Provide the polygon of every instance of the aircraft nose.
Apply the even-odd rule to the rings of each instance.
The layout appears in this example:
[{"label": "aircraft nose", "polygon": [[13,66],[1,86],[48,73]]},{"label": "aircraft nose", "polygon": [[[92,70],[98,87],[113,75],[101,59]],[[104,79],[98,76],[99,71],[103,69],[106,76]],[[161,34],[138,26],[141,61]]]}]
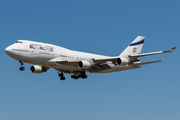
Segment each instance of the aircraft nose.
[{"label": "aircraft nose", "polygon": [[11,46],[9,46],[6,48],[5,49],[6,54],[8,54],[10,56],[14,55],[12,48],[12,44]]},{"label": "aircraft nose", "polygon": [[19,51],[16,51],[16,48],[20,46],[16,46],[15,44],[13,44],[11,45],[6,48],[5,49],[6,54],[11,57],[15,59],[19,59],[20,55],[19,57],[20,54]]},{"label": "aircraft nose", "polygon": [[5,51],[8,55],[10,53],[12,49],[11,49],[9,45],[5,50]]}]

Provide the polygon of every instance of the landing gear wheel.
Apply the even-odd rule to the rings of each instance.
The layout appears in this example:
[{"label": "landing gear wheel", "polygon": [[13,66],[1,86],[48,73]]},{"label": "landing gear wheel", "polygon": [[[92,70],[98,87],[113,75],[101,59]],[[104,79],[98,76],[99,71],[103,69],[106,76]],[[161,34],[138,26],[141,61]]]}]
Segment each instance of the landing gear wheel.
[{"label": "landing gear wheel", "polygon": [[63,73],[59,73],[58,76],[61,77],[63,76]]},{"label": "landing gear wheel", "polygon": [[25,69],[25,67],[20,67],[20,69],[19,67],[20,71],[24,71]]},{"label": "landing gear wheel", "polygon": [[86,72],[84,71],[82,71],[81,74],[82,79],[86,79],[87,77]]},{"label": "landing gear wheel", "polygon": [[72,80],[73,79],[75,75],[71,75]]},{"label": "landing gear wheel", "polygon": [[79,76],[75,76],[74,79],[79,79]]},{"label": "landing gear wheel", "polygon": [[75,75],[71,75],[71,78],[74,79],[79,79],[79,76]]},{"label": "landing gear wheel", "polygon": [[60,77],[60,80],[65,80],[65,77]]},{"label": "landing gear wheel", "polygon": [[65,80],[65,78],[63,72],[59,73],[58,75],[60,78],[60,80]]},{"label": "landing gear wheel", "polygon": [[87,75],[85,75],[81,78],[84,79],[88,78],[87,77]]},{"label": "landing gear wheel", "polygon": [[22,66],[24,65],[22,61],[19,61],[19,62],[21,65],[20,69],[19,67],[20,71],[24,71],[25,69],[26,68]]}]

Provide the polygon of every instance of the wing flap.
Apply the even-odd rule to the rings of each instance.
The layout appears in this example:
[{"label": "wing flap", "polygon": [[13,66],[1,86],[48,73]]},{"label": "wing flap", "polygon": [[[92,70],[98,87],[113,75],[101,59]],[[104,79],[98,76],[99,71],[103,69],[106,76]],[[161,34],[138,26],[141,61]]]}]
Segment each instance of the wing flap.
[{"label": "wing flap", "polygon": [[94,71],[94,70],[98,71],[102,70],[111,69],[111,68],[108,64],[104,64],[98,65],[100,64],[96,64],[94,65],[93,65],[91,69],[90,70],[90,71]]}]

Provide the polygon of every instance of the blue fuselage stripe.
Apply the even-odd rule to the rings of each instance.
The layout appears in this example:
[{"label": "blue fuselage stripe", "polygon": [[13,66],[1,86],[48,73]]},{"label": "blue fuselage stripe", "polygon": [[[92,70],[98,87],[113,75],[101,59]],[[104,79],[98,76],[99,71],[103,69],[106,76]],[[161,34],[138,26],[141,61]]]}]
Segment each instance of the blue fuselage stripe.
[{"label": "blue fuselage stripe", "polygon": [[144,40],[134,43],[133,43],[128,46],[133,46],[138,45],[144,43]]}]

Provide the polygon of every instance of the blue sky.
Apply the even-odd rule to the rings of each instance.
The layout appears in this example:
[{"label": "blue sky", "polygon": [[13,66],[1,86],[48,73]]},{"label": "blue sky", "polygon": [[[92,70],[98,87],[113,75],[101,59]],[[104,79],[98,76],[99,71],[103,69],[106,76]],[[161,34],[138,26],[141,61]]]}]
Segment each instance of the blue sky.
[{"label": "blue sky", "polygon": [[[69,0],[65,1],[59,0],[33,0],[29,1],[23,0],[1,0],[0,3],[0,38],[1,42],[0,47],[1,60],[0,93],[0,119],[5,120],[38,120],[40,119],[47,120],[51,119],[56,120],[138,120],[180,120],[180,95],[180,79],[179,74],[180,58],[179,53],[180,13],[179,0],[153,0],[149,1],[135,0],[137,1],[129,0],[93,0],[89,1],[81,0]],[[105,74],[92,74],[88,73],[88,79],[84,80],[76,80],[70,79],[70,75],[66,74],[66,81],[60,81],[56,71],[52,69],[45,73],[39,74],[34,74],[29,71],[31,64],[25,64],[26,69],[23,73],[19,71],[20,64],[15,60],[6,55],[4,51],[5,48],[19,39],[24,39],[55,44],[61,46],[74,50],[94,53],[111,56],[115,56],[120,54],[139,34],[146,37],[142,52],[144,53],[162,50],[167,50],[174,46],[178,47],[174,52],[165,54],[146,57],[141,58],[142,61],[161,60],[166,60],[162,62],[144,66],[139,69],[125,71]]]}]

